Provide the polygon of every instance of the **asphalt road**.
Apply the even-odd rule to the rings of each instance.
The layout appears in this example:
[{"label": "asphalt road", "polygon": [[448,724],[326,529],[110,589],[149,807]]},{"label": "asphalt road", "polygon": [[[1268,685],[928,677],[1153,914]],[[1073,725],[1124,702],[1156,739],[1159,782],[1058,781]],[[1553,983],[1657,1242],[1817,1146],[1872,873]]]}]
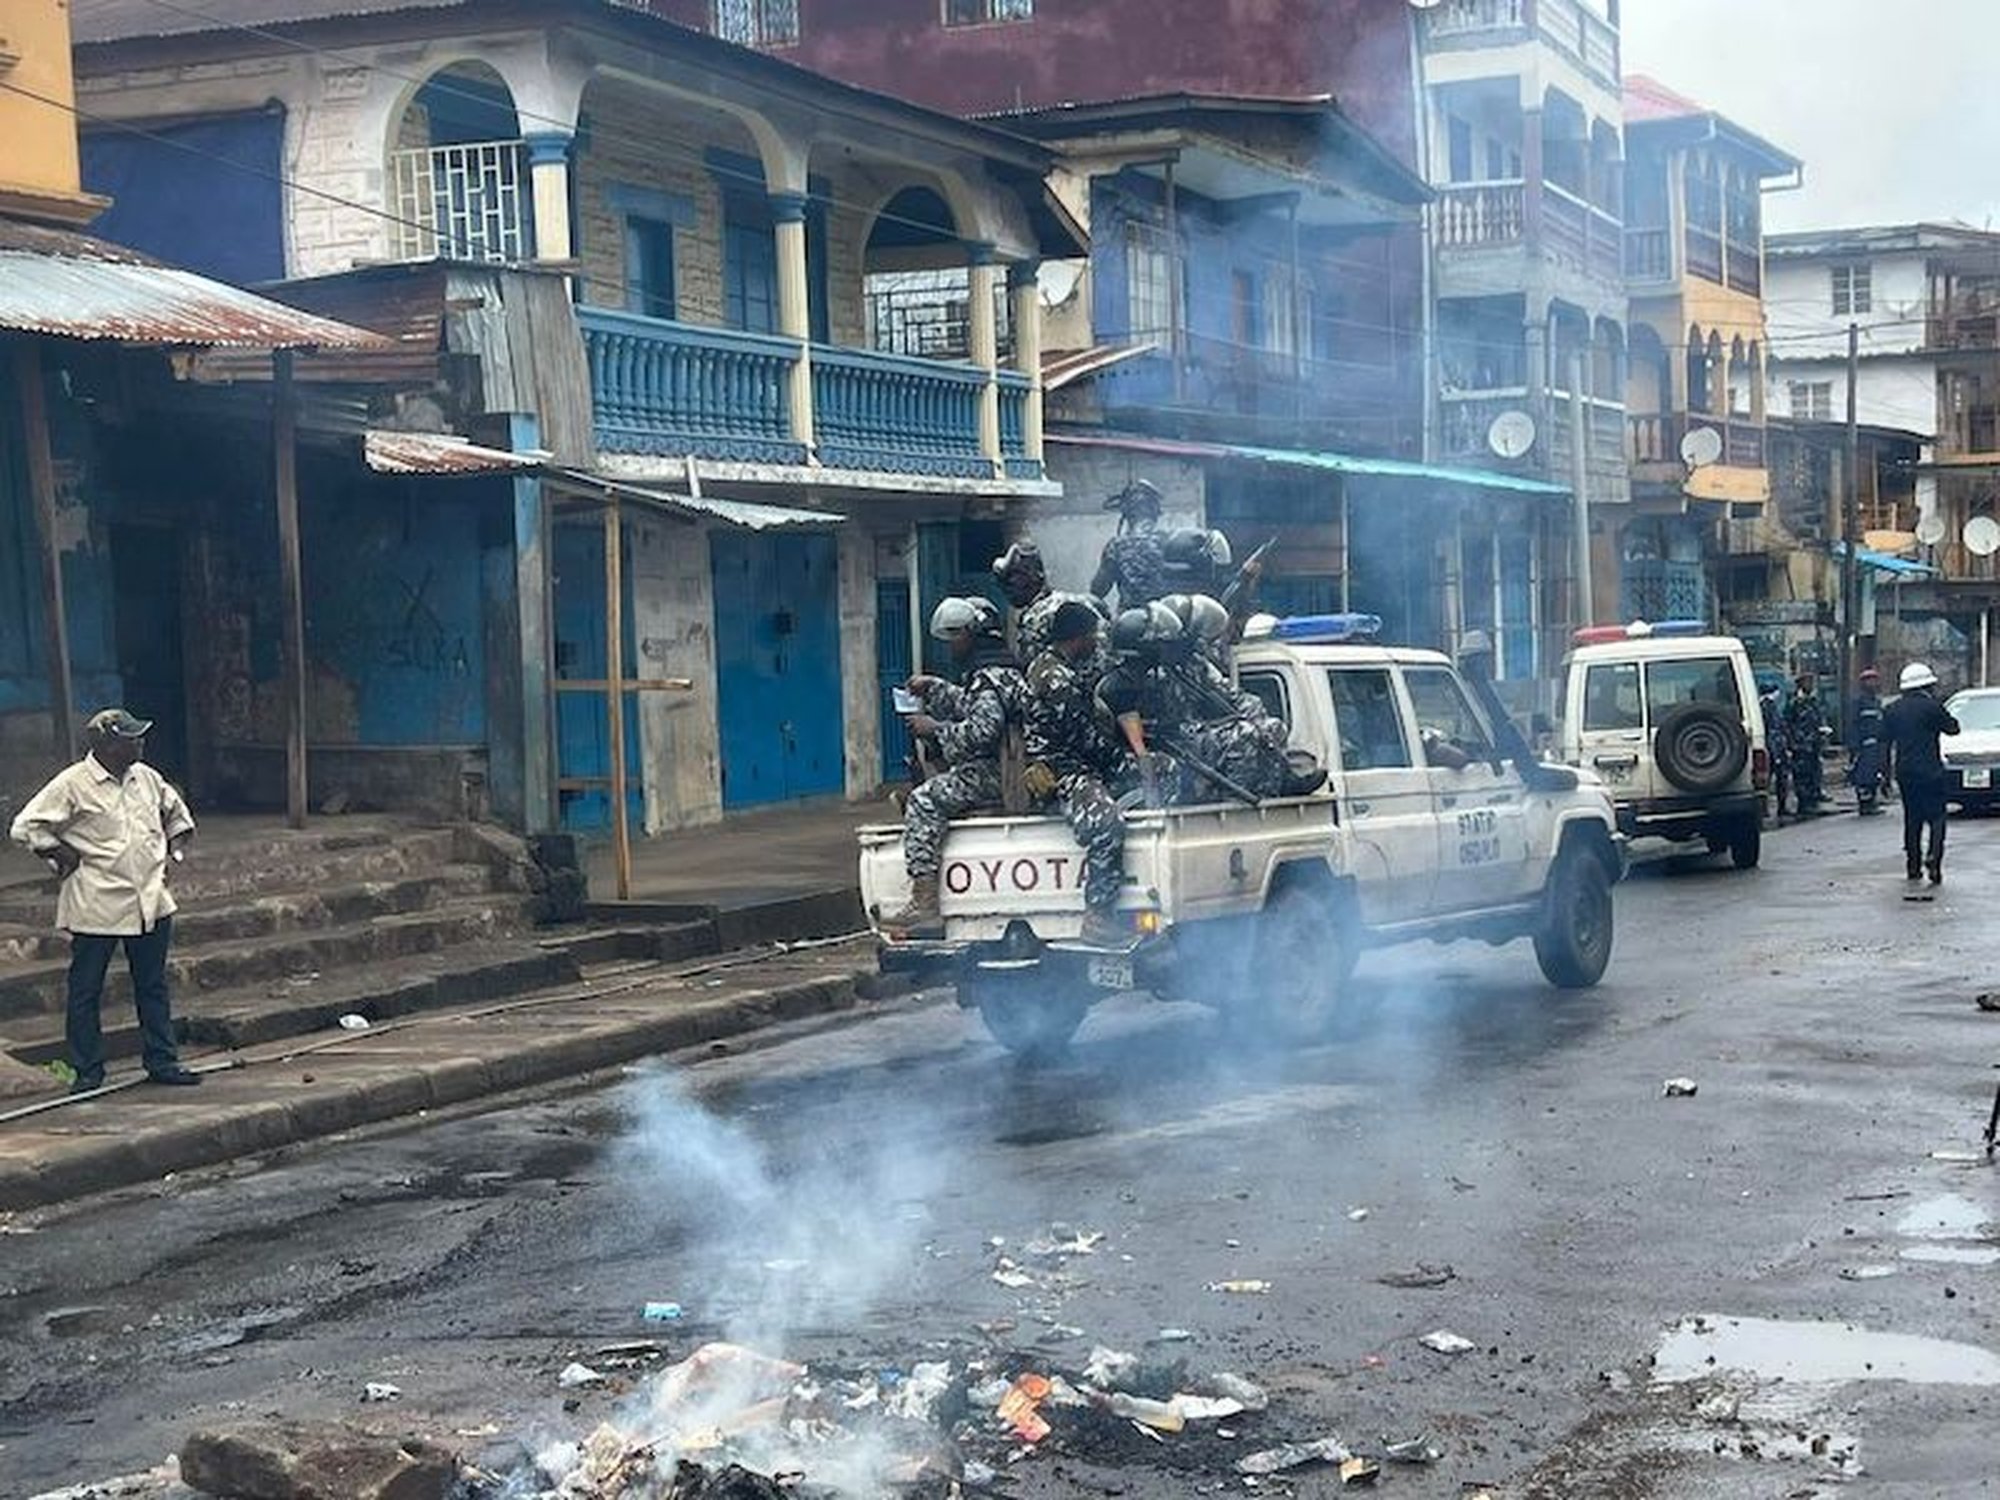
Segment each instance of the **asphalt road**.
[{"label": "asphalt road", "polygon": [[[1117,1425],[1013,1464],[1011,1494],[1161,1496],[1243,1488],[1228,1466],[1244,1450],[1335,1431],[1357,1448],[1424,1433],[1445,1455],[1433,1468],[1390,1467],[1381,1487],[1401,1493],[1563,1496],[1941,1496],[1990,1492],[2000,1304],[2000,1181],[1988,1167],[1936,1158],[1974,1149],[2000,1073],[2000,1016],[1974,1007],[1995,952],[1987,898],[2000,882],[2000,822],[1954,824],[1949,882],[1935,903],[1905,903],[1893,817],[1823,819],[1770,836],[1762,871],[1652,867],[1619,889],[1617,956],[1599,991],[1567,997],[1544,989],[1526,945],[1385,951],[1362,963],[1371,1013],[1353,1037],[1306,1053],[1262,1051],[1196,1008],[1121,1001],[1090,1018],[1067,1066],[1024,1075],[949,1005],[930,1003],[487,1111],[334,1142],[5,1225],[0,1238],[0,1493],[11,1496],[157,1463],[196,1424],[257,1413],[382,1416],[445,1435],[580,1436],[615,1400],[589,1391],[567,1412],[556,1372],[609,1343],[660,1336],[674,1358],[708,1336],[852,1371],[995,1349],[1000,1367],[1080,1369],[1094,1343],[1243,1373],[1272,1390],[1269,1413],[1153,1443]],[[1023,1247],[1054,1224],[1105,1238],[1057,1267]],[[1448,1265],[1445,1285],[1399,1289],[1379,1277]],[[1471,1353],[1435,1354],[1418,1339],[1444,1328],[1473,1342]],[[681,1301],[685,1322],[643,1324],[643,1302]],[[396,1408],[360,1406],[368,1380],[401,1387]],[[1032,1285],[996,1284],[1000,1256],[1018,1260]],[[1238,1277],[1270,1282],[1263,1295],[1209,1290]],[[1323,1470],[1297,1480],[1300,1494],[1339,1488]],[[1698,1082],[1695,1098],[1661,1097],[1674,1075]],[[1193,1343],[1146,1344],[1166,1326],[1191,1331]]]}]

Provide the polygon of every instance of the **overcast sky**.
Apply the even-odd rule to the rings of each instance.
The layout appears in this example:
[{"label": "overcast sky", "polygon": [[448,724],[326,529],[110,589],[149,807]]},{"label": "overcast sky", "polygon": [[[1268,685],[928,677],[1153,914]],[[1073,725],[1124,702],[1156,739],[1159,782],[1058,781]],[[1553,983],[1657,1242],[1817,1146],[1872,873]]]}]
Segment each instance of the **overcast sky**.
[{"label": "overcast sky", "polygon": [[1805,189],[1768,197],[1769,227],[1785,230],[1951,219],[2000,227],[2000,87],[1994,68],[2000,49],[2000,0],[1623,0],[1624,68],[1655,77],[1805,160]]}]

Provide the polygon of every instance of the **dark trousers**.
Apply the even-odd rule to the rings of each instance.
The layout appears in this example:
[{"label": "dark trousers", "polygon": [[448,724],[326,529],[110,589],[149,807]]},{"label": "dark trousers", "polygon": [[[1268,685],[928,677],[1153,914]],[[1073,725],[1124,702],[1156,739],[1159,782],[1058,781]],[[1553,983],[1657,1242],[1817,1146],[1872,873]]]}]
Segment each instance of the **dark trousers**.
[{"label": "dark trousers", "polygon": [[166,966],[171,943],[172,918],[162,918],[150,932],[137,935],[72,934],[72,955],[67,984],[66,1033],[71,1065],[81,1080],[101,1081],[105,1067],[100,1009],[105,979],[114,951],[124,945],[141,1033],[144,1067],[149,1074],[171,1070],[179,1064],[170,1015]]},{"label": "dark trousers", "polygon": [[[1935,868],[1942,867],[1947,823],[1946,786],[1942,780],[1901,783],[1901,791],[1904,825],[1904,843],[1907,870],[1915,872],[1926,863]],[[1924,849],[1924,835],[1927,828],[1929,832],[1928,855]]]}]

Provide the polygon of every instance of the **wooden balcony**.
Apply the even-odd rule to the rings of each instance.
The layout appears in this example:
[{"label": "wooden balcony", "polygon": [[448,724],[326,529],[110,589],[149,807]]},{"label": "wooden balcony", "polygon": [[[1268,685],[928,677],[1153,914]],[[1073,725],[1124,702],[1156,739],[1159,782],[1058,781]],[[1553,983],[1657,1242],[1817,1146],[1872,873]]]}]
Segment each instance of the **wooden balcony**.
[{"label": "wooden balcony", "polygon": [[1519,180],[1496,181],[1448,185],[1438,190],[1437,209],[1437,245],[1445,251],[1459,251],[1518,246],[1524,242],[1526,218],[1526,184]]},{"label": "wooden balcony", "polygon": [[1673,278],[1672,236],[1669,228],[1629,228],[1625,230],[1624,251],[1625,273],[1628,281],[1638,284],[1659,284],[1671,282]]},{"label": "wooden balcony", "polygon": [[1555,184],[1543,184],[1540,235],[1542,245],[1592,275],[1613,283],[1624,279],[1624,233],[1622,223],[1612,215]]},{"label": "wooden balcony", "polygon": [[1684,468],[1680,450],[1684,435],[1694,427],[1711,427],[1723,437],[1724,449],[1720,464],[1732,468],[1761,469],[1766,466],[1766,428],[1743,415],[1726,418],[1702,414],[1633,414],[1629,419],[1629,460],[1634,466],[1661,465]]},{"label": "wooden balcony", "polygon": [[1599,81],[1615,87],[1621,75],[1619,32],[1577,0],[1443,0],[1424,13],[1425,40],[1442,47],[1463,48],[1513,45],[1536,33],[1554,48],[1569,55]]}]

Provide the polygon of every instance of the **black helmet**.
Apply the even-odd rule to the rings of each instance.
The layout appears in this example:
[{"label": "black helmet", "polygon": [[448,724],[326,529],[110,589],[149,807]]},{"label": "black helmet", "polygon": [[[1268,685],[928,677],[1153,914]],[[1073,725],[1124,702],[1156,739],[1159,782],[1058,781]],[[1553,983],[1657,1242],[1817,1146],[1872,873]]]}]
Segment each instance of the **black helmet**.
[{"label": "black helmet", "polygon": [[1020,539],[1011,544],[1003,554],[992,561],[991,570],[1011,604],[1018,608],[1032,602],[1047,586],[1046,568],[1038,547],[1032,540]]},{"label": "black helmet", "polygon": [[1112,624],[1110,635],[1110,646],[1113,651],[1120,654],[1131,654],[1142,650],[1153,637],[1154,623],[1150,610],[1142,606],[1121,611]]},{"label": "black helmet", "polygon": [[1132,480],[1124,489],[1107,499],[1103,509],[1117,511],[1129,518],[1136,515],[1146,515],[1157,519],[1163,511],[1163,495],[1156,485],[1142,478]]}]

